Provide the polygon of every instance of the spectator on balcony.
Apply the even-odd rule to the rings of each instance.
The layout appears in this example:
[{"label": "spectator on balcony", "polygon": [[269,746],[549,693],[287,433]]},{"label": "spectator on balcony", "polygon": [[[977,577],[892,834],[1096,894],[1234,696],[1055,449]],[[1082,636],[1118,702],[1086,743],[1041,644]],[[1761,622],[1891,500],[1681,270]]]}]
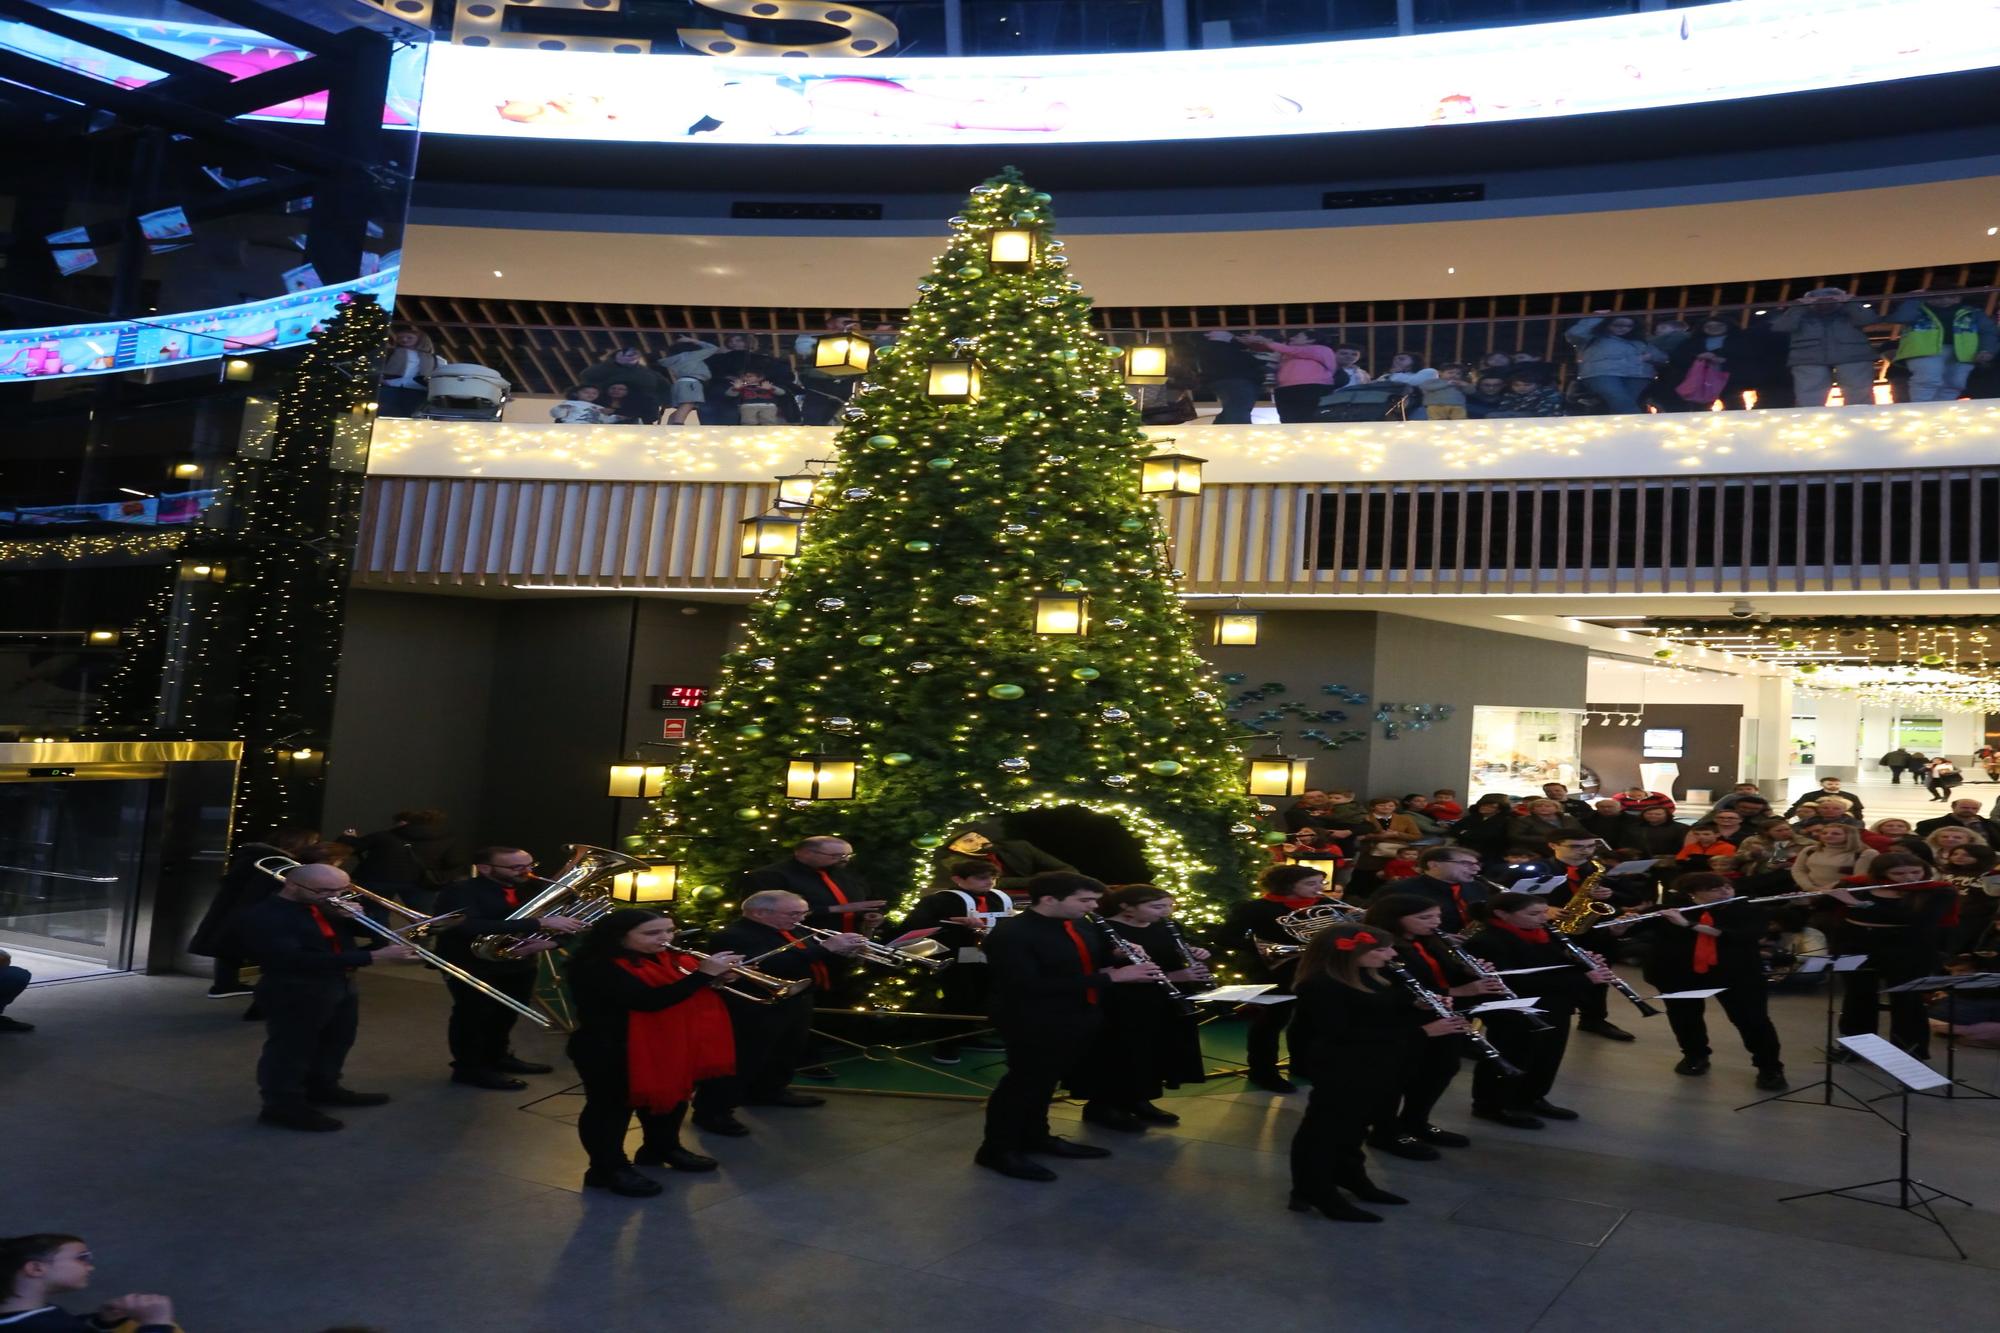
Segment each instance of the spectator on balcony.
[{"label": "spectator on balcony", "polygon": [[1798,302],[1785,305],[1769,326],[1773,332],[1790,335],[1787,363],[1792,375],[1795,399],[1797,406],[1825,406],[1833,383],[1838,382],[1845,404],[1872,403],[1876,351],[1864,331],[1876,316],[1866,304],[1853,300],[1843,288],[1828,286],[1807,291]]},{"label": "spectator on balcony", "polygon": [[601,402],[602,391],[595,385],[577,385],[569,389],[563,400],[550,409],[551,420],[559,424],[604,424],[610,419]]},{"label": "spectator on balcony", "polygon": [[879,321],[869,335],[870,344],[874,351],[879,352],[895,345],[900,336],[900,331],[892,324]]},{"label": "spectator on balcony", "polygon": [[1496,349],[1488,353],[1479,360],[1477,368],[1480,376],[1495,374],[1503,378],[1510,373],[1514,364],[1514,353],[1510,350],[1502,350]]},{"label": "spectator on balcony", "polygon": [[605,422],[611,424],[640,424],[644,419],[634,406],[629,386],[622,382],[614,382],[604,386],[601,392],[600,409]]},{"label": "spectator on balcony", "polygon": [[391,330],[391,345],[379,369],[378,414],[383,416],[408,417],[427,401],[427,381],[438,363],[431,341],[427,335],[407,324],[397,324]]},{"label": "spectator on balcony", "polygon": [[[669,384],[648,365],[643,349],[636,345],[627,345],[616,349],[584,372],[580,382],[606,390],[604,397],[617,416],[646,424],[657,422],[669,393]],[[608,391],[614,386],[623,386],[625,392],[615,396]]]},{"label": "spectator on balcony", "polygon": [[1497,418],[1556,417],[1565,415],[1563,391],[1539,374],[1513,374],[1508,380],[1506,391],[1495,410],[1488,411],[1487,416]]},{"label": "spectator on balcony", "polygon": [[1468,397],[1472,387],[1469,382],[1470,365],[1453,361],[1437,368],[1436,378],[1421,384],[1424,400],[1424,412],[1427,418],[1434,420],[1464,420],[1469,416]]},{"label": "spectator on balcony", "polygon": [[825,333],[801,335],[794,340],[794,352],[799,361],[799,379],[804,395],[804,420],[807,425],[827,425],[850,399],[855,377],[829,375],[817,369],[814,362],[821,337],[853,333],[859,322],[854,316],[837,314],[827,317]]},{"label": "spectator on balcony", "polygon": [[1261,346],[1279,356],[1274,397],[1281,422],[1304,422],[1318,419],[1320,400],[1335,386],[1338,364],[1335,351],[1315,340],[1307,330],[1296,330],[1283,345],[1261,337],[1246,335],[1240,340],[1252,346]]},{"label": "spectator on balcony", "polygon": [[1494,373],[1482,370],[1469,392],[1465,396],[1468,416],[1474,419],[1482,419],[1499,415],[1507,393],[1508,378],[1506,372]]},{"label": "spectator on balcony", "polygon": [[1571,326],[1564,336],[1576,348],[1578,379],[1583,389],[1597,398],[1608,414],[1636,414],[1644,411],[1640,398],[1668,357],[1639,335],[1636,319],[1604,310]]},{"label": "spectator on balcony", "polygon": [[1921,289],[1910,292],[1887,313],[1887,320],[1904,327],[1894,358],[1908,367],[1910,401],[1953,401],[1962,394],[1976,366],[1990,363],[2000,348],[2000,334],[1993,319],[1976,307],[1966,304],[1958,293],[1929,293]]},{"label": "spectator on balcony", "polygon": [[1333,346],[1337,365],[1337,371],[1334,382],[1335,388],[1345,388],[1371,382],[1374,376],[1360,363],[1364,350],[1361,346],[1351,343],[1340,343]]},{"label": "spectator on balcony", "polygon": [[733,410],[733,420],[738,424],[754,426],[779,425],[782,420],[778,404],[782,390],[757,371],[747,371],[728,379],[720,396]]},{"label": "spectator on balcony", "polygon": [[656,364],[669,382],[673,409],[666,424],[683,425],[691,414],[699,416],[707,401],[706,388],[712,373],[709,361],[721,352],[721,347],[684,334],[674,340]]},{"label": "spectator on balcony", "polygon": [[1221,407],[1212,424],[1249,425],[1265,377],[1266,365],[1234,333],[1224,330],[1214,330],[1207,333],[1197,347],[1197,371]]},{"label": "spectator on balcony", "polygon": [[[1701,321],[1698,331],[1678,341],[1671,350],[1656,400],[1663,411],[1707,411],[1717,400],[1738,411],[1748,406],[1743,394],[1768,377],[1763,340],[1720,314],[1710,314]],[[1696,376],[1697,367],[1705,373]]]},{"label": "spectator on balcony", "polygon": [[[756,338],[739,332],[723,338],[724,350],[707,361],[712,383],[728,384],[730,380],[747,373],[759,375],[779,391],[774,404],[782,418],[789,421],[797,420],[797,384],[788,362],[760,350]],[[725,394],[714,395],[703,418],[710,424],[737,424],[738,401]]]}]

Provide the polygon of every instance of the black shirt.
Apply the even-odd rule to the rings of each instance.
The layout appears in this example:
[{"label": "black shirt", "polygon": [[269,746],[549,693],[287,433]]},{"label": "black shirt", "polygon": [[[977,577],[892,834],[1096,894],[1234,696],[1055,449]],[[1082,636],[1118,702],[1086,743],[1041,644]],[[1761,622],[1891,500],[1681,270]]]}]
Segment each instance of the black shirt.
[{"label": "black shirt", "polygon": [[[793,930],[791,947],[751,964],[753,970],[784,979],[811,979],[816,987],[779,1003],[812,1006],[814,990],[831,981],[833,964],[844,961],[813,937]],[[702,951],[710,953],[735,952],[749,960],[787,945],[786,932],[748,918],[739,918],[715,933],[712,943]],[[724,997],[733,1010],[753,1003],[726,992]]]},{"label": "black shirt", "polygon": [[533,971],[537,959],[490,961],[476,958],[470,949],[475,939],[485,935],[526,935],[539,932],[538,918],[507,919],[510,913],[546,887],[547,881],[532,880],[512,890],[514,902],[509,902],[509,887],[482,875],[452,883],[439,892],[435,912],[461,911],[464,917],[437,935],[434,950],[447,960],[477,973]]},{"label": "black shirt", "polygon": [[1468,910],[1484,905],[1488,898],[1488,887],[1479,883],[1455,884],[1431,875],[1421,874],[1389,882],[1385,889],[1390,893],[1415,895],[1434,903],[1441,909],[1441,929],[1448,934],[1459,935],[1469,923],[1460,906],[1461,901]]},{"label": "black shirt", "polygon": [[[663,986],[652,987],[617,964],[620,957],[640,962],[647,956],[620,950],[574,961],[566,972],[577,1025],[571,1039],[572,1053],[579,1046],[604,1055],[625,1051],[631,1012],[654,1012],[673,1007],[713,984],[727,982],[729,977],[711,978],[699,972]],[[682,965],[693,967],[696,960],[686,959]]]},{"label": "black shirt", "polygon": [[[931,938],[950,950],[978,947],[980,941],[975,932],[965,926],[948,923],[948,919],[970,915],[964,898],[958,890],[941,890],[927,895],[919,901],[901,925],[899,933],[935,927],[937,932]],[[1007,894],[995,889],[963,892],[977,902],[980,913],[1005,911],[1012,903]]]},{"label": "black shirt", "polygon": [[[1713,908],[1690,905],[1678,909],[1691,926],[1681,927],[1664,920],[1639,927],[1653,933],[1643,970],[1649,983],[1664,991],[1763,983],[1760,947],[1768,911],[1743,902]],[[1723,933],[1713,938],[1716,948],[1715,964],[1706,972],[1696,972],[1693,957],[1704,935],[1691,927],[1705,919]]]},{"label": "black shirt", "polygon": [[1291,1040],[1294,1049],[1305,1052],[1305,1063],[1314,1080],[1345,1087],[1371,1073],[1385,1073],[1400,1066],[1412,1031],[1437,1016],[1426,1009],[1421,1009],[1408,991],[1384,977],[1385,984],[1365,990],[1354,988],[1322,973],[1299,980]]},{"label": "black shirt", "polygon": [[[862,919],[859,913],[833,911],[839,900],[828,886],[820,869],[808,866],[793,856],[782,861],[746,872],[740,883],[745,895],[756,891],[783,890],[803,898],[811,910],[805,924],[842,931],[857,927]],[[864,879],[845,863],[825,868],[824,875],[830,877],[848,902],[871,901],[875,898]]]},{"label": "black shirt", "polygon": [[[991,1015],[998,1022],[1061,1023],[1087,1020],[1096,1013],[1108,982],[1104,970],[1117,964],[1103,932],[1087,922],[1058,919],[1029,911],[997,923],[985,945],[992,972]],[[1080,952],[1076,936],[1084,943]]]},{"label": "black shirt", "polygon": [[1467,942],[1466,951],[1495,965],[1496,970],[1505,971],[1522,968],[1553,967],[1557,969],[1504,978],[1518,996],[1540,998],[1550,1005],[1571,1006],[1593,983],[1586,978],[1586,971],[1568,951],[1556,942],[1556,934],[1551,927],[1549,940],[1545,943],[1521,939],[1496,924],[1484,929]]},{"label": "black shirt", "polygon": [[[346,973],[372,962],[372,953],[358,945],[344,915],[335,908],[297,902],[275,895],[243,910],[236,918],[236,933],[246,955],[262,969],[262,984],[345,983]],[[332,932],[331,939],[320,925],[322,920]]]}]

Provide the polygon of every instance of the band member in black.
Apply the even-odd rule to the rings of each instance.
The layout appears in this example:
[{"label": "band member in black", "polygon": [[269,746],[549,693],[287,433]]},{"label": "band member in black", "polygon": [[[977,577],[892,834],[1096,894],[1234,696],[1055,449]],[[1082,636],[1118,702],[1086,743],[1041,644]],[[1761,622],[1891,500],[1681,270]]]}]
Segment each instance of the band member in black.
[{"label": "band member in black", "polygon": [[[436,912],[462,912],[461,918],[438,936],[437,953],[487,984],[524,1003],[533,997],[537,971],[536,954],[558,946],[551,940],[524,941],[513,947],[525,956],[517,960],[486,960],[472,952],[473,941],[488,935],[572,934],[584,928],[582,923],[557,913],[536,918],[508,919],[536,891],[535,860],[523,849],[497,846],[478,849],[473,855],[473,877],[447,885],[438,896]],[[447,1031],[454,1082],[494,1090],[522,1090],[528,1084],[513,1075],[550,1073],[552,1067],[519,1059],[509,1048],[517,1013],[456,979],[446,978],[453,1005]]]},{"label": "band member in black", "polygon": [[1413,1031],[1433,1041],[1465,1032],[1465,1021],[1460,1017],[1439,1018],[1379,970],[1397,957],[1391,937],[1360,926],[1332,926],[1314,934],[1299,962],[1294,988],[1298,1010],[1294,1040],[1313,1091],[1291,1145],[1291,1210],[1317,1211],[1332,1221],[1380,1222],[1380,1216],[1357,1207],[1340,1193],[1345,1190],[1363,1203],[1404,1204],[1407,1199],[1376,1187],[1367,1174],[1364,1144],[1371,1127],[1388,1119],[1405,1080],[1413,1049]]},{"label": "band member in black", "polygon": [[1438,907],[1440,914],[1438,929],[1455,936],[1461,934],[1478,918],[1490,892],[1489,885],[1478,882],[1482,862],[1474,850],[1454,845],[1427,847],[1418,857],[1418,875],[1394,882],[1394,894],[1420,896]]},{"label": "band member in black", "polygon": [[[1169,1088],[1206,1081],[1206,1071],[1196,1019],[1177,989],[1156,985],[1112,987],[1103,997],[1104,1020],[1091,1050],[1066,1080],[1073,1094],[1085,1098],[1084,1121],[1125,1132],[1141,1132],[1150,1125],[1177,1125],[1180,1117],[1153,1104]],[[1100,913],[1107,927],[1163,970],[1169,981],[1199,986],[1210,979],[1202,962],[1208,951],[1184,945],[1168,922],[1174,906],[1173,896],[1150,884],[1112,887],[1100,900]]]},{"label": "band member in black", "polygon": [[798,931],[811,909],[802,897],[785,891],[771,890],[751,894],[740,904],[741,917],[715,934],[713,951],[758,959],[756,970],[785,979],[810,978],[815,985],[795,996],[764,1005],[724,992],[734,1031],[736,1076],[704,1088],[693,1113],[694,1122],[705,1130],[732,1137],[751,1132],[733,1113],[738,1105],[806,1108],[824,1105],[824,1098],[790,1091],[789,1086],[809,1048],[816,995],[831,987],[831,962],[861,951],[867,940],[859,934],[843,933],[822,939]]},{"label": "band member in black", "polygon": [[[1277,924],[1280,917],[1339,899],[1329,891],[1327,876],[1317,868],[1295,865],[1280,865],[1267,868],[1259,877],[1260,896],[1232,906],[1224,930],[1228,938],[1241,941],[1239,959],[1244,975],[1274,982],[1273,994],[1288,994],[1298,953],[1265,956],[1256,949],[1257,942],[1295,950],[1300,942]],[[1278,1058],[1280,1036],[1292,1019],[1295,1006],[1290,1002],[1247,1006],[1251,1010],[1246,1033],[1247,1081],[1251,1086],[1282,1094],[1298,1090],[1281,1071]]]},{"label": "band member in black", "polygon": [[1007,1070],[987,1100],[984,1139],[974,1162],[1017,1180],[1052,1181],[1057,1175],[1028,1156],[1035,1153],[1068,1158],[1106,1158],[1110,1151],[1052,1134],[1046,1112],[1058,1085],[1090,1047],[1103,1018],[1106,991],[1115,984],[1159,982],[1166,974],[1155,964],[1120,963],[1104,933],[1080,918],[1095,912],[1106,887],[1098,881],[1073,872],[1052,872],[1032,877],[1026,889],[1026,910],[995,925],[986,944],[992,975],[992,1016],[1007,1046]]},{"label": "band member in black", "polygon": [[299,828],[280,828],[266,834],[261,841],[245,841],[234,849],[215,896],[203,916],[188,946],[189,952],[214,958],[213,983],[207,992],[208,998],[248,997],[253,988],[243,982],[240,973],[246,961],[234,932],[236,914],[276,893],[280,882],[257,866],[258,861],[280,856],[307,863],[323,860],[306,854],[322,844],[318,830]]},{"label": "band member in black", "polygon": [[[1557,834],[1548,839],[1554,872],[1564,874],[1568,883],[1547,896],[1551,908],[1560,908],[1595,875],[1597,879],[1591,890],[1592,898],[1624,910],[1642,906],[1648,901],[1646,880],[1630,876],[1614,883],[1599,872],[1609,869],[1611,863],[1603,858],[1604,847],[1599,839],[1586,835]],[[1608,989],[1594,986],[1576,998],[1577,1030],[1621,1042],[1636,1040],[1632,1033],[1611,1022],[1608,1016]],[[1616,947],[1608,938],[1594,942],[1607,947]]]},{"label": "band member in black", "polygon": [[[1502,995],[1507,989],[1503,980],[1469,968],[1438,940],[1444,908],[1426,895],[1399,892],[1377,896],[1369,905],[1363,924],[1385,936],[1395,946],[1398,958],[1420,984],[1437,994],[1477,1002],[1478,998]],[[1413,1160],[1435,1160],[1438,1147],[1470,1147],[1468,1137],[1430,1124],[1430,1114],[1459,1070],[1462,1042],[1412,1037],[1412,1050],[1400,1094],[1386,1110],[1386,1119],[1374,1126],[1369,1143],[1378,1150]]]},{"label": "band member in black", "polygon": [[[989,860],[958,857],[948,865],[947,886],[922,898],[902,923],[898,935],[929,927],[937,932],[931,938],[949,950],[954,963],[939,974],[940,997],[945,1014],[985,1015],[990,992],[989,971],[981,943],[995,921],[1014,912],[1011,896],[995,887],[1000,873]],[[930,1058],[934,1063],[959,1064],[960,1039],[935,1042]],[[998,1042],[971,1041],[975,1049],[1000,1050]]]},{"label": "band member in black", "polygon": [[[1653,933],[1643,967],[1646,980],[1663,993],[1724,987],[1716,1000],[1739,1035],[1757,1071],[1756,1087],[1780,1092],[1787,1087],[1777,1033],[1768,1015],[1768,1000],[1760,949],[1768,912],[1749,902],[1711,908],[1707,906],[1732,896],[1732,884],[1720,874],[1694,871],[1675,880],[1674,891],[1688,900],[1689,906],[1666,912],[1660,923],[1639,927]],[[1712,1051],[1708,1038],[1704,999],[1664,1000],[1667,1017],[1682,1054],[1674,1072],[1695,1077],[1708,1073]]]},{"label": "band member in black", "polygon": [[[692,1092],[707,1081],[728,1076],[735,1069],[731,1019],[715,989],[741,957],[724,951],[699,961],[671,950],[676,925],[670,918],[645,908],[624,908],[605,915],[580,941],[566,971],[578,1021],[567,1048],[585,1087],[585,1104],[578,1118],[578,1134],[590,1161],[583,1184],[631,1197],[659,1195],[661,1184],[637,1171],[634,1164],[694,1172],[714,1171],[716,1160],[686,1149],[678,1138]],[[638,1152],[628,1160],[623,1142],[635,1111],[644,1135]]]},{"label": "band member in black", "polygon": [[264,1017],[268,1036],[256,1071],[263,1104],[260,1122],[297,1130],[331,1131],[343,1128],[342,1122],[317,1110],[317,1106],[373,1106],[388,1102],[387,1094],[352,1091],[341,1085],[342,1066],[358,1032],[358,1001],[351,977],[356,969],[382,961],[410,961],[418,956],[407,944],[385,944],[371,951],[358,945],[349,930],[345,913],[328,901],[352,883],[346,873],[329,865],[301,865],[286,871],[279,891],[236,916],[236,939],[261,973],[254,1000]]},{"label": "band member in black", "polygon": [[1503,1077],[1489,1061],[1481,1061],[1473,1074],[1473,1116],[1516,1128],[1541,1129],[1546,1119],[1574,1120],[1578,1113],[1547,1101],[1567,1046],[1570,1019],[1583,993],[1609,984],[1613,974],[1602,963],[1587,971],[1551,937],[1548,902],[1540,896],[1509,892],[1490,900],[1487,926],[1468,942],[1467,951],[1489,962],[1499,971],[1529,968],[1551,968],[1509,978],[1516,995],[1537,998],[1548,1027],[1537,1031],[1525,1016],[1499,1011],[1485,1016],[1485,1036],[1521,1072],[1519,1077]]},{"label": "band member in black", "polygon": [[883,900],[874,896],[863,878],[850,866],[854,848],[841,838],[822,836],[803,839],[786,859],[744,873],[740,887],[748,894],[777,889],[800,897],[811,909],[803,924],[834,930],[868,932],[880,923]]},{"label": "band member in black", "polygon": [[[1868,866],[1867,880],[1888,884],[1924,884],[1926,888],[1904,891],[1871,887],[1865,895],[1837,888],[1826,895],[1846,908],[1833,938],[1837,955],[1866,954],[1866,965],[1846,975],[1839,1021],[1841,1036],[1877,1032],[1881,990],[1937,972],[1940,962],[1941,923],[1956,899],[1955,885],[1937,879],[1931,867],[1911,853],[1889,852],[1878,855]],[[1907,993],[1889,996],[1889,1040],[1920,1060],[1929,1057],[1931,1031],[1922,995]]]}]

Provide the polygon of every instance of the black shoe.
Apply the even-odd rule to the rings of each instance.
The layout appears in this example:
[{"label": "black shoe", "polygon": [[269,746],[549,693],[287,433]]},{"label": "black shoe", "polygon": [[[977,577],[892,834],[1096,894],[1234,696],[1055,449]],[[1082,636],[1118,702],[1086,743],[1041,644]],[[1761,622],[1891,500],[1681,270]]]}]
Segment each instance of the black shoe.
[{"label": "black shoe", "polygon": [[296,1130],[316,1132],[329,1132],[341,1130],[344,1126],[343,1122],[309,1107],[265,1107],[258,1115],[259,1123]]},{"label": "black shoe", "polygon": [[755,1105],[794,1108],[807,1108],[825,1106],[826,1099],[820,1096],[793,1092],[789,1090],[782,1090],[768,1098],[756,1099],[750,1103]]},{"label": "black shoe", "polygon": [[1050,1134],[1028,1144],[1024,1151],[1072,1159],[1088,1159],[1107,1158],[1113,1155],[1110,1150],[1093,1145],[1076,1142],[1060,1136]]},{"label": "black shoe", "polygon": [[1085,1122],[1124,1133],[1144,1133],[1146,1124],[1130,1112],[1117,1108],[1089,1102],[1083,1109],[1081,1117]]},{"label": "black shoe", "polygon": [[1620,1042],[1635,1041],[1634,1035],[1608,1021],[1580,1023],[1577,1030]]},{"label": "black shoe", "polygon": [[731,1114],[710,1116],[694,1116],[692,1123],[704,1132],[729,1137],[743,1137],[751,1134],[751,1129]]},{"label": "black shoe", "polygon": [[1759,1090],[1784,1091],[1790,1087],[1784,1070],[1780,1067],[1761,1069],[1757,1074],[1755,1085]]},{"label": "black shoe", "polygon": [[1469,1137],[1452,1131],[1447,1131],[1433,1125],[1426,1124],[1409,1132],[1410,1136],[1420,1142],[1434,1146],[1454,1148],[1468,1148],[1473,1143]]},{"label": "black shoe", "polygon": [[1544,1122],[1535,1116],[1525,1112],[1508,1109],[1483,1110],[1476,1108],[1471,1112],[1474,1117],[1515,1128],[1538,1130],[1545,1127]]},{"label": "black shoe", "polygon": [[528,1084],[523,1080],[488,1070],[457,1070],[451,1076],[451,1082],[486,1089],[508,1091],[518,1091],[527,1088]]},{"label": "black shoe", "polygon": [[1376,1223],[1382,1220],[1380,1216],[1355,1207],[1334,1191],[1329,1191],[1326,1196],[1312,1200],[1296,1192],[1289,1197],[1288,1208],[1295,1212],[1318,1212],[1329,1220],[1353,1222]]},{"label": "black shoe", "polygon": [[1681,1075],[1700,1076],[1709,1073],[1710,1065],[1709,1057],[1689,1055],[1682,1058],[1674,1067],[1674,1072]]},{"label": "black shoe", "polygon": [[1398,1135],[1392,1137],[1382,1136],[1369,1138],[1367,1142],[1370,1147],[1393,1156],[1415,1161],[1425,1161],[1438,1160],[1441,1155],[1437,1150],[1421,1142],[1413,1136]]},{"label": "black shoe", "polygon": [[355,1091],[339,1086],[307,1091],[306,1102],[316,1105],[359,1107],[379,1106],[391,1102],[389,1094]]},{"label": "black shoe", "polygon": [[1350,1181],[1343,1181],[1341,1188],[1352,1194],[1359,1202],[1381,1205],[1403,1205],[1409,1202],[1406,1198],[1381,1189],[1366,1177],[1363,1176]]},{"label": "black shoe", "polygon": [[1248,1084],[1253,1087],[1279,1094],[1289,1094],[1297,1091],[1297,1086],[1278,1071],[1253,1071],[1247,1075]]},{"label": "black shoe", "polygon": [[797,1070],[794,1076],[812,1081],[828,1082],[836,1080],[838,1076],[832,1068],[824,1064],[811,1065]]},{"label": "black shoe", "polygon": [[206,998],[215,999],[245,997],[254,994],[254,988],[246,985],[238,984],[233,986],[211,986],[205,993]]},{"label": "black shoe", "polygon": [[554,1072],[553,1066],[522,1060],[511,1055],[497,1062],[491,1068],[496,1071],[507,1074],[524,1075],[544,1075]]},{"label": "black shoe", "polygon": [[0,1014],[0,1033],[21,1033],[30,1032],[35,1029],[35,1025]]},{"label": "black shoe", "polygon": [[1143,1102],[1128,1109],[1130,1114],[1146,1124],[1155,1124],[1165,1126],[1175,1126],[1181,1124],[1181,1116],[1164,1110],[1151,1103]]},{"label": "black shoe", "polygon": [[703,1173],[716,1170],[720,1164],[716,1159],[693,1152],[678,1143],[662,1148],[641,1147],[634,1155],[634,1164],[641,1166],[665,1166],[683,1172]]},{"label": "black shoe", "polygon": [[1532,1103],[1530,1108],[1534,1114],[1543,1118],[1565,1121],[1573,1121],[1580,1118],[1579,1112],[1554,1105],[1543,1099]]},{"label": "black shoe", "polygon": [[1009,1177],[1022,1180],[1041,1182],[1051,1182],[1058,1179],[1057,1173],[1018,1152],[997,1152],[982,1148],[975,1154],[974,1163]]},{"label": "black shoe", "polygon": [[630,1165],[622,1165],[610,1171],[588,1170],[583,1179],[584,1187],[604,1189],[621,1196],[630,1197],[651,1197],[662,1193],[664,1187],[658,1182],[641,1174]]}]

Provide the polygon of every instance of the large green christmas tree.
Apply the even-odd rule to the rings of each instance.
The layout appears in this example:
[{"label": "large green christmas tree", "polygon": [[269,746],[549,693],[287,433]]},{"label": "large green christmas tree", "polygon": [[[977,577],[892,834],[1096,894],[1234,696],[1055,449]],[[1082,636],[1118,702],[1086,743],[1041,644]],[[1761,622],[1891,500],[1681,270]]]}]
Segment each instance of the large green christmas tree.
[{"label": "large green christmas tree", "polygon": [[[692,747],[638,836],[642,851],[682,863],[682,914],[701,920],[733,901],[736,876],[812,834],[838,834],[854,844],[857,864],[891,900],[928,882],[934,850],[955,824],[1030,807],[1079,806],[1116,818],[1143,846],[1155,882],[1184,898],[1184,919],[1213,920],[1253,873],[1260,831],[1220,689],[1195,651],[1156,503],[1140,494],[1141,461],[1150,451],[1116,350],[1092,332],[1085,297],[1051,228],[1050,200],[1009,170],[974,189],[896,344],[878,351],[847,412],[835,464],[818,483],[797,552],[753,609],[744,646],[729,657]],[[857,761],[852,800],[788,798],[788,768],[816,755]],[[950,402],[933,395],[934,363],[977,361],[977,396]],[[995,264],[995,232],[1029,233],[1032,258]],[[1080,608],[1083,633],[1037,632],[1067,626]]]}]

